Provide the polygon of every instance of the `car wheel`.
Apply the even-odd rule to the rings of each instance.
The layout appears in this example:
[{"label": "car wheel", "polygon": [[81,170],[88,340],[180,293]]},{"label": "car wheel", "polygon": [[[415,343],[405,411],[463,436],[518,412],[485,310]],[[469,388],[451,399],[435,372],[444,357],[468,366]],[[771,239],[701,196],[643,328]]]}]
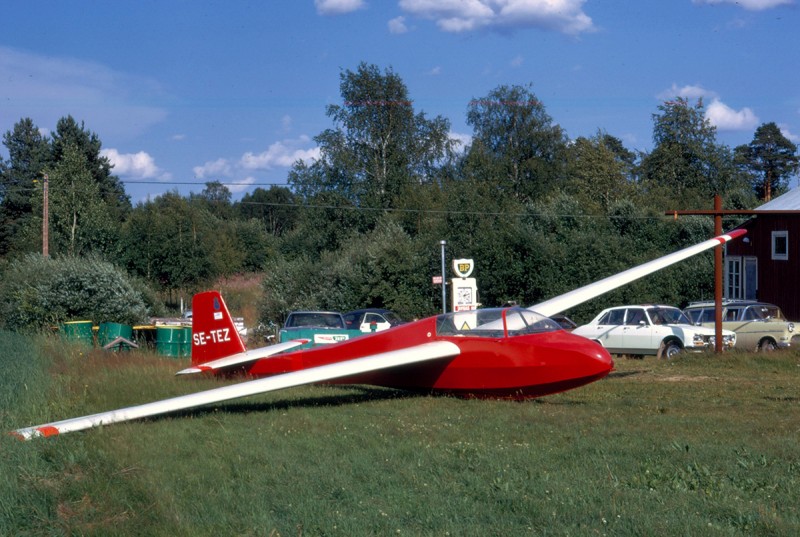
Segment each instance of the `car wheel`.
[{"label": "car wheel", "polygon": [[681,352],[683,351],[680,345],[672,341],[669,342],[662,342],[658,352],[658,358],[667,359],[671,359]]},{"label": "car wheel", "polygon": [[775,342],[770,339],[764,339],[759,343],[758,347],[758,351],[763,352],[771,352],[776,350]]}]

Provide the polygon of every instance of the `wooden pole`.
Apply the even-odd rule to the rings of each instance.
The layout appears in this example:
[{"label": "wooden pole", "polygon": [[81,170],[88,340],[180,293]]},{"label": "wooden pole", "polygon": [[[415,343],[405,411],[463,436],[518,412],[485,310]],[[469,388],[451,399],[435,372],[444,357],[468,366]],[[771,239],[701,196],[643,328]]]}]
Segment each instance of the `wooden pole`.
[{"label": "wooden pole", "polygon": [[44,173],[43,190],[43,212],[42,235],[42,254],[45,258],[49,256],[49,179],[48,175]]},{"label": "wooden pole", "polygon": [[[722,329],[722,307],[723,285],[723,272],[722,268],[723,260],[723,245],[721,244],[714,249],[714,263],[715,281],[714,285],[715,313],[715,352],[720,354],[723,350]],[[717,193],[714,197],[714,222],[715,236],[722,235],[722,217],[721,213],[722,205],[721,198]]]}]

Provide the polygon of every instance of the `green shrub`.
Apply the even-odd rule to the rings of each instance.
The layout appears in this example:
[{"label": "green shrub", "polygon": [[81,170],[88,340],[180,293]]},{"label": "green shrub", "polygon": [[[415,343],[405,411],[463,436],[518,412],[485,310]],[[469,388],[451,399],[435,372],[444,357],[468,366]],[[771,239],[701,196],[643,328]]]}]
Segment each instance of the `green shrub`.
[{"label": "green shrub", "polygon": [[112,264],[95,258],[66,257],[60,258],[44,258],[36,253],[10,263],[4,273],[0,288],[0,322],[8,329],[39,329],[69,320],[82,319],[92,320],[97,323],[110,322],[133,324],[144,321],[149,315],[152,308],[156,307],[152,293],[144,293],[141,284],[133,281],[120,269]]}]

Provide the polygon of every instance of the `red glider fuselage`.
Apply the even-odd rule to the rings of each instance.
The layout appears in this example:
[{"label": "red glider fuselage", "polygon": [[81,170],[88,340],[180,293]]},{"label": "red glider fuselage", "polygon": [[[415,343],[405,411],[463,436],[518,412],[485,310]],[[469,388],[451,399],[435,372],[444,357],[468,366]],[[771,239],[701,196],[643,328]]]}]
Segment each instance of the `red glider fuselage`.
[{"label": "red glider fuselage", "polygon": [[594,342],[562,330],[553,330],[539,333],[509,336],[501,330],[497,337],[462,335],[437,335],[437,316],[338,343],[274,356],[256,361],[246,369],[249,374],[255,376],[275,375],[410,347],[436,341],[449,341],[461,350],[457,356],[429,362],[401,366],[340,379],[334,382],[366,384],[405,389],[442,392],[471,397],[486,397],[522,399],[542,396],[581,386],[606,376],[613,369],[613,362],[607,351]]}]

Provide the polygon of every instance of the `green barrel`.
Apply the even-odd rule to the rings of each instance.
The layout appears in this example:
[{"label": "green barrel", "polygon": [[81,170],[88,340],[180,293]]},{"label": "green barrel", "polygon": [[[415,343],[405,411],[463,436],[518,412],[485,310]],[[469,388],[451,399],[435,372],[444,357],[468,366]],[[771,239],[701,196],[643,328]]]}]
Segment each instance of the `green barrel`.
[{"label": "green barrel", "polygon": [[188,326],[183,328],[183,339],[181,347],[181,356],[186,357],[191,357],[192,339],[192,327]]},{"label": "green barrel", "polygon": [[156,336],[156,350],[159,355],[180,358],[184,341],[184,328],[180,326],[158,326]]},{"label": "green barrel", "polygon": [[63,337],[69,341],[77,342],[89,346],[93,345],[92,321],[85,320],[87,321],[70,321],[66,322],[61,325],[61,330]]},{"label": "green barrel", "polygon": [[100,324],[98,332],[98,339],[100,346],[104,346],[120,337],[124,338],[127,340],[132,341],[132,326],[121,324],[119,323],[108,322]]}]

